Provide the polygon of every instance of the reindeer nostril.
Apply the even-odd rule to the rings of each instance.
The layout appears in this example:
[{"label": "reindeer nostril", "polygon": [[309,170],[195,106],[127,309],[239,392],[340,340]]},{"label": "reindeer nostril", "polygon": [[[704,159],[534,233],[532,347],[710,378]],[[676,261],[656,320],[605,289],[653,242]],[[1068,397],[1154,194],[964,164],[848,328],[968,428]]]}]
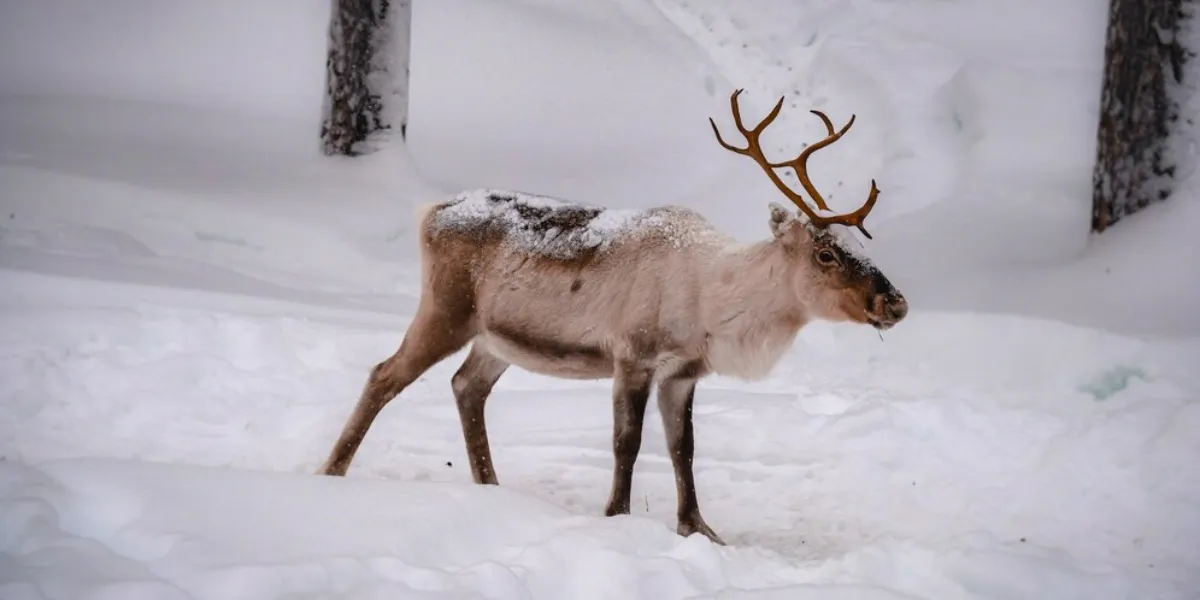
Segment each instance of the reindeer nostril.
[{"label": "reindeer nostril", "polygon": [[882,294],[873,295],[867,305],[867,310],[874,315],[882,315],[886,314],[889,302],[886,296]]},{"label": "reindeer nostril", "polygon": [[905,317],[908,311],[908,304],[905,298],[901,296],[897,296],[892,299],[888,306],[888,311],[894,319],[899,320]]}]

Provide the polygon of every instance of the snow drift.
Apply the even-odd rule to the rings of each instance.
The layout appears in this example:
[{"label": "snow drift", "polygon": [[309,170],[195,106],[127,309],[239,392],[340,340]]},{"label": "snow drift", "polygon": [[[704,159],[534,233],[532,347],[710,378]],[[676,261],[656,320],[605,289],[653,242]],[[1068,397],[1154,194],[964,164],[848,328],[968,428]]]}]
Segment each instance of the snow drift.
[{"label": "snow drift", "polygon": [[[0,559],[0,595],[6,598],[562,598],[1188,598],[1200,587],[1199,504],[1200,342],[1196,177],[1182,171],[1180,193],[1095,239],[1085,232],[1105,4],[1104,0],[840,2],[629,0],[418,3],[414,23],[411,144],[352,161],[319,157],[316,138],[328,2],[232,2],[21,0],[0,6]],[[693,206],[742,239],[766,236],[766,203],[778,195],[753,165],[718,148],[705,119],[728,127],[728,93],[737,86],[753,119],[784,94],[789,101],[768,141],[782,157],[821,132],[808,107],[859,120],[845,140],[813,158],[813,177],[837,209],[853,208],[876,176],[883,191],[867,249],[915,306],[904,326],[884,334],[822,323],[807,329],[771,379],[751,385],[714,377],[698,391],[696,473],[707,518],[732,546],[673,536],[674,484],[657,416],[650,413],[634,483],[634,515],[599,518],[611,474],[609,384],[552,380],[514,371],[502,379],[487,410],[501,488],[472,486],[448,381],[458,356],[434,368],[382,414],[346,479],[314,477],[371,364],[395,350],[417,300],[411,207],[473,186],[508,187],[619,207],[674,203]]]}]

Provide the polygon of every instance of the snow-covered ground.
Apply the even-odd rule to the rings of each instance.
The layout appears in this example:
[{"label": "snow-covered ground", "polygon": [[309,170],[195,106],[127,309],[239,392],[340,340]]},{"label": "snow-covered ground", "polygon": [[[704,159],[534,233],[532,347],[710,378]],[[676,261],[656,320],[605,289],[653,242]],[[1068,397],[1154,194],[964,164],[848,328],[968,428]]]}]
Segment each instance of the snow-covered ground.
[{"label": "snow-covered ground", "polygon": [[[1200,205],[1193,133],[1179,137],[1181,192],[1094,239],[1086,233],[1106,0],[854,0],[420,1],[414,11],[410,144],[355,160],[321,158],[316,143],[328,1],[18,0],[0,10],[0,598],[854,598],[1200,598],[1200,345]],[[820,135],[811,107],[857,123],[845,139],[812,159],[814,180],[843,211],[862,201],[873,176],[883,190],[866,247],[913,304],[910,318],[885,335],[846,325],[813,324],[766,382],[707,379],[697,393],[697,482],[706,518],[730,546],[674,535],[674,480],[653,402],[635,475],[633,515],[601,518],[611,476],[609,382],[567,382],[509,370],[489,402],[489,432],[501,487],[473,486],[449,385],[457,355],[430,371],[382,413],[345,479],[315,476],[373,364],[396,348],[418,294],[412,207],[469,186],[510,187],[620,207],[675,203],[693,206],[744,240],[766,236],[766,204],[779,196],[752,164],[717,147],[706,118],[729,129],[728,93],[738,86],[754,119],[783,94],[790,98],[768,141],[781,157]]]}]

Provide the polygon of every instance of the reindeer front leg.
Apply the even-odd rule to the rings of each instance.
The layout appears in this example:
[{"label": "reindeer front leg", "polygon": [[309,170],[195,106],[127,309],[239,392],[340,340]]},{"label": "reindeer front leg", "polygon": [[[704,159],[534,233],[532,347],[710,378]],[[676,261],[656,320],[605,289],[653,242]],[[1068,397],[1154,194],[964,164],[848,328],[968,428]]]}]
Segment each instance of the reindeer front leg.
[{"label": "reindeer front leg", "polygon": [[629,361],[618,361],[613,383],[614,423],[613,437],[614,467],[612,487],[605,515],[629,514],[633,469],[640,448],[645,411],[648,400],[653,371]]},{"label": "reindeer front leg", "polygon": [[697,379],[687,374],[682,373],[663,379],[658,388],[658,405],[663,422],[667,445],[674,468],[678,500],[677,513],[678,519],[677,534],[686,537],[694,533],[701,533],[717,544],[726,545],[705,522],[699,510],[693,470],[694,442],[693,429],[693,401]]}]

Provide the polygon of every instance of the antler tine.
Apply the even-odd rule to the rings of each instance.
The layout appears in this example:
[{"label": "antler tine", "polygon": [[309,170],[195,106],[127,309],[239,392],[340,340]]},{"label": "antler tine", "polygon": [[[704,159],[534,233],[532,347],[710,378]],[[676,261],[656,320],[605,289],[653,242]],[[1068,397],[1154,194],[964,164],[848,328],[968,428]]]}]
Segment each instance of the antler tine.
[{"label": "antler tine", "polygon": [[767,160],[762,150],[759,139],[765,128],[773,122],[780,112],[785,98],[781,97],[769,114],[753,128],[747,130],[742,119],[737,97],[745,90],[737,89],[731,94],[730,103],[735,124],[748,143],[744,148],[736,147],[724,140],[714,120],[710,117],[709,121],[719,144],[727,150],[750,157],[762,168],[774,185],[806,215],[815,226],[824,227],[834,223],[857,227],[869,239],[873,238],[862,224],[875,205],[879,192],[874,179],[867,201],[858,209],[850,213],[828,216],[821,216],[805,202],[803,197],[791,189],[773,169],[780,167],[792,167],[805,189],[813,198],[819,209],[829,210],[807,175],[806,162],[811,154],[837,141],[851,128],[856,118],[854,114],[840,130],[835,131],[831,120],[822,112],[815,110],[810,111],[820,118],[825,125],[828,133],[827,137],[810,145],[794,159],[776,164]]},{"label": "antler tine", "polygon": [[829,117],[819,110],[811,110],[811,112],[819,117],[827,128],[827,137],[811,144],[800,153],[796,158],[786,161],[771,164],[772,167],[791,167],[796,174],[802,186],[812,199],[819,209],[827,211],[831,210],[812,182],[807,172],[807,160],[813,153],[838,141],[852,126],[856,119],[856,115],[852,115],[848,122],[840,130],[836,131]]},{"label": "antler tine", "polygon": [[753,157],[752,152],[757,152],[758,156],[762,156],[758,141],[759,136],[777,117],[781,110],[784,98],[780,99],[771,111],[753,129],[747,129],[744,125],[738,101],[738,97],[745,89],[737,89],[731,95],[730,100],[731,110],[736,127],[747,140],[747,147],[743,148],[736,147],[724,140],[714,120],[710,116],[709,120],[718,141],[722,147],[733,152]]},{"label": "antler tine", "polygon": [[873,208],[877,200],[878,195],[880,191],[876,185],[876,181],[872,178],[871,187],[867,201],[858,209],[853,212],[824,219],[831,223],[837,223],[855,227],[864,234],[863,235],[869,239],[873,239],[872,235],[864,228],[863,222]]},{"label": "antler tine", "polygon": [[746,129],[740,114],[738,96],[745,90],[737,89],[731,94],[730,104],[735,124],[746,140],[747,144],[745,148],[736,147],[724,140],[714,121],[710,116],[709,120],[718,142],[725,149],[751,158],[762,168],[775,186],[813,222],[819,222],[821,218],[804,201],[803,197],[796,193],[783,182],[763,153],[759,139],[762,132],[780,113],[785,97],[781,97],[772,110],[753,129]]}]

